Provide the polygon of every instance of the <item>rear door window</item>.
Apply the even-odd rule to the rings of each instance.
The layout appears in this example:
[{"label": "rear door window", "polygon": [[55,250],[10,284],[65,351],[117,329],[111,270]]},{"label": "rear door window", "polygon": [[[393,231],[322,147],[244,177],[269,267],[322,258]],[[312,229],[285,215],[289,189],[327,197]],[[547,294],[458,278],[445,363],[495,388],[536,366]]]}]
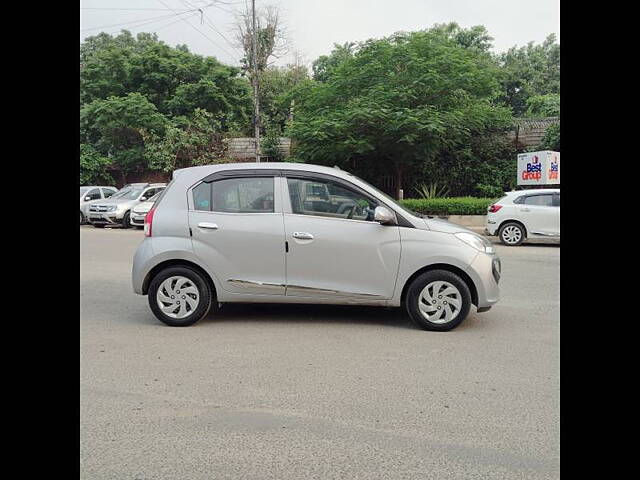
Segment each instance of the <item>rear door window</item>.
[{"label": "rear door window", "polygon": [[192,191],[195,210],[229,213],[274,213],[274,177],[247,177],[243,178],[222,179],[209,183],[203,182],[195,187]]},{"label": "rear door window", "polygon": [[524,198],[523,203],[527,205],[540,206],[550,207],[553,206],[553,194],[541,194],[539,195],[530,195]]}]

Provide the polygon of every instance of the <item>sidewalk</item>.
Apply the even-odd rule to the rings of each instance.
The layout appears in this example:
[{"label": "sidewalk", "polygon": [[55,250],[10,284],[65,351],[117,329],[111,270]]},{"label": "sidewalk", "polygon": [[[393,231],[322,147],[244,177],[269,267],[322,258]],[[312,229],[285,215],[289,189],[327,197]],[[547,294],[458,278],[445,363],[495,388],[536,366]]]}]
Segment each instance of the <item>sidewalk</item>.
[{"label": "sidewalk", "polygon": [[[478,234],[482,235],[489,239],[492,243],[501,244],[500,239],[496,236],[489,236],[485,234],[485,226],[464,226]],[[560,244],[560,240],[556,238],[535,238],[533,239],[527,239],[523,242],[534,244],[540,243],[547,244]]]}]

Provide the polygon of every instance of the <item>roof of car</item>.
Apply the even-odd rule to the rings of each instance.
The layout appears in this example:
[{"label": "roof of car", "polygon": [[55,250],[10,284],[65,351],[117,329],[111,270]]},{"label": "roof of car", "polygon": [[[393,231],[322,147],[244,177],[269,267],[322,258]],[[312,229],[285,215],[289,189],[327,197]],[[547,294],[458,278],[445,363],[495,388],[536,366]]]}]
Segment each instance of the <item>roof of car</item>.
[{"label": "roof of car", "polygon": [[228,163],[191,167],[174,170],[173,175],[174,179],[179,175],[187,174],[190,176],[205,176],[219,171],[228,170],[258,169],[279,170],[298,170],[319,173],[324,173],[346,178],[352,176],[351,174],[338,168],[304,163],[282,162],[239,162],[237,163]]},{"label": "roof of car", "polygon": [[548,189],[532,189],[514,190],[509,192],[505,192],[506,195],[513,195],[534,194],[555,193],[559,193],[561,189],[557,188],[552,188]]}]

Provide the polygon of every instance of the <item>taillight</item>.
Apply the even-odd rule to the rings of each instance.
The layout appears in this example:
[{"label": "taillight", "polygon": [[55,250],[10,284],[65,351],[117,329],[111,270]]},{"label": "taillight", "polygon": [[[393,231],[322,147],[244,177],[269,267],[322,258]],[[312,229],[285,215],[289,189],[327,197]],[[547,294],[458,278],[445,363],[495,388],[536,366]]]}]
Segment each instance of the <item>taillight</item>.
[{"label": "taillight", "polygon": [[145,236],[150,237],[152,236],[152,225],[153,221],[154,213],[156,209],[155,207],[152,207],[145,216],[144,223],[144,232]]},{"label": "taillight", "polygon": [[492,213],[496,213],[497,212],[502,208],[502,205],[493,204],[488,208],[488,212]]}]

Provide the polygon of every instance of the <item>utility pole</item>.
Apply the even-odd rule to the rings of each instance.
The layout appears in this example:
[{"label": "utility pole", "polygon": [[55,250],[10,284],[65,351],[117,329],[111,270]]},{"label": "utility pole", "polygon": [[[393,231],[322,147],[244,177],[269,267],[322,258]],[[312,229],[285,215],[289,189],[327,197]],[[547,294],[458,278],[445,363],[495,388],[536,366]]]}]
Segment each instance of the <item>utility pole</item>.
[{"label": "utility pole", "polygon": [[255,152],[256,162],[260,162],[260,143],[259,100],[258,69],[256,23],[255,0],[252,0],[252,29],[253,73],[254,100],[254,104]]}]

